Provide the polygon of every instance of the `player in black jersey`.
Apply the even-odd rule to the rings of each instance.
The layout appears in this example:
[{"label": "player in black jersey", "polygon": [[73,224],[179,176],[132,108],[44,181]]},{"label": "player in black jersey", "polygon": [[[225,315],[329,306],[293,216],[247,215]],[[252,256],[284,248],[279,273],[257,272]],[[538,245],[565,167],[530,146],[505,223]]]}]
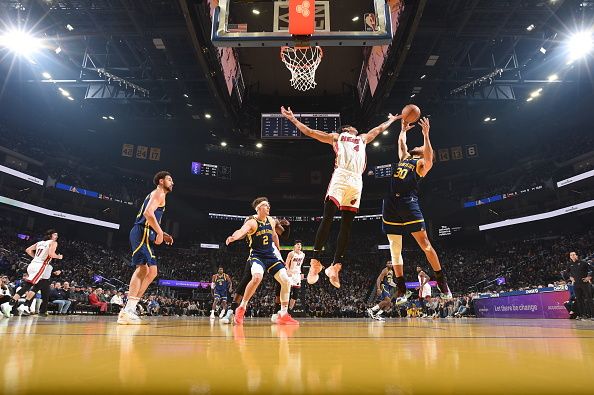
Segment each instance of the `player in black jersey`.
[{"label": "player in black jersey", "polygon": [[423,146],[408,150],[406,133],[414,126],[403,121],[398,142],[399,163],[394,166],[388,195],[383,199],[382,217],[383,221],[383,229],[389,240],[392,261],[394,266],[399,297],[406,294],[405,280],[403,276],[402,243],[402,234],[411,233],[425,254],[435,274],[437,285],[443,297],[448,298],[452,297],[438,257],[427,236],[423,215],[420,209],[418,201],[418,184],[427,174],[433,166],[434,156],[429,136],[430,126],[429,119],[423,118],[420,122],[424,140]]}]

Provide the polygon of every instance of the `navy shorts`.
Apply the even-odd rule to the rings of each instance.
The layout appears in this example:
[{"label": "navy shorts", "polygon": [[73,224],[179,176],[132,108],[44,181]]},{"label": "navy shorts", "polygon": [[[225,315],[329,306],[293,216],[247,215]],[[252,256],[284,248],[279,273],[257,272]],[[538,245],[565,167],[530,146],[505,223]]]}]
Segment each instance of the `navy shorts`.
[{"label": "navy shorts", "polygon": [[274,275],[280,270],[285,268],[284,262],[273,255],[271,256],[266,256],[250,255],[248,262],[250,262],[250,267],[254,263],[261,265],[266,271],[272,275]]},{"label": "navy shorts", "polygon": [[379,298],[380,300],[384,300],[385,298],[389,298],[391,299],[393,297],[394,291],[393,287],[389,286],[390,285],[381,284],[381,290],[382,290],[381,294]]},{"label": "navy shorts", "polygon": [[134,225],[130,232],[130,242],[132,253],[131,266],[134,266],[146,264],[153,266],[157,265],[153,242],[155,237],[155,232],[148,226]]},{"label": "navy shorts", "polygon": [[425,229],[425,225],[423,215],[420,209],[417,196],[398,197],[384,198],[382,212],[382,227],[385,234],[393,234],[400,235],[417,232]]},{"label": "navy shorts", "polygon": [[228,296],[226,290],[220,289],[215,288],[214,293],[214,298],[216,299],[220,299],[226,301]]}]

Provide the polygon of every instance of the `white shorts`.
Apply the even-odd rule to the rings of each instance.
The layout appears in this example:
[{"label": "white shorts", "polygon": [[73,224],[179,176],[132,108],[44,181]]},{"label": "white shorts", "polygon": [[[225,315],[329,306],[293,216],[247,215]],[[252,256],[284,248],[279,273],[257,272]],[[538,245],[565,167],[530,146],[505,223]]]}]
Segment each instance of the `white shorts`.
[{"label": "white shorts", "polygon": [[431,287],[429,284],[425,284],[421,290],[420,289],[421,298],[424,298],[428,296],[431,297]]},{"label": "white shorts", "polygon": [[42,279],[48,279],[51,277],[52,267],[51,265],[37,262],[31,262],[27,267],[27,281],[31,283],[36,284]]},{"label": "white shorts", "polygon": [[357,212],[360,206],[363,183],[361,175],[345,170],[339,168],[335,169],[329,184],[326,199],[330,199],[338,206],[340,210],[345,210]]},{"label": "white shorts", "polygon": [[296,287],[300,287],[301,285],[301,273],[292,273],[291,275],[290,273],[291,286]]}]

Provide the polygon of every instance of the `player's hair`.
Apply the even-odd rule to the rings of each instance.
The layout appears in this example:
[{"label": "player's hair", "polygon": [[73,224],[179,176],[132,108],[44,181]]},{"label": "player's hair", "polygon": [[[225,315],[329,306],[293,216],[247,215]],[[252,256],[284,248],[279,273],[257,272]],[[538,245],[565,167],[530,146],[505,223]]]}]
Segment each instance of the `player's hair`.
[{"label": "player's hair", "polygon": [[347,128],[353,127],[353,128],[355,127],[349,124],[343,124],[342,126],[341,124],[340,130],[343,131]]},{"label": "player's hair", "polygon": [[302,244],[302,241],[300,240],[295,240],[294,245],[298,244]]},{"label": "player's hair", "polygon": [[160,172],[156,173],[153,179],[155,186],[158,186],[160,180],[166,178],[167,176],[171,176],[171,174],[167,171],[158,171]]},{"label": "player's hair", "polygon": [[268,202],[268,198],[266,197],[257,197],[252,203],[252,207],[255,209],[261,203],[265,201]]},{"label": "player's hair", "polygon": [[49,240],[53,237],[52,236],[54,233],[58,233],[58,231],[54,229],[50,229],[46,231],[43,237],[43,240]]}]

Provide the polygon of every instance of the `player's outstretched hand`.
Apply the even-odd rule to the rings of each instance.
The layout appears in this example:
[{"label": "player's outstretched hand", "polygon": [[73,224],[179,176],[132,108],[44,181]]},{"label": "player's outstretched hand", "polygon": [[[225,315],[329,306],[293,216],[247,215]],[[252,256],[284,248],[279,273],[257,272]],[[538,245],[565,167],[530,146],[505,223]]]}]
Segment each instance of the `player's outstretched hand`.
[{"label": "player's outstretched hand", "polygon": [[228,246],[230,244],[234,241],[232,237],[233,236],[229,236],[226,240],[226,245]]},{"label": "player's outstretched hand", "polygon": [[290,224],[290,223],[287,219],[283,218],[279,220],[280,225],[285,226],[289,226]]},{"label": "player's outstretched hand", "polygon": [[413,124],[406,122],[403,118],[401,121],[401,133],[404,133],[413,128],[416,126],[413,122]]},{"label": "player's outstretched hand", "polygon": [[163,243],[164,235],[164,233],[162,232],[160,233],[158,233],[155,239],[155,245],[159,245]]},{"label": "player's outstretched hand", "polygon": [[295,119],[294,115],[290,107],[287,108],[289,109],[285,109],[284,106],[281,106],[281,114],[286,118],[292,121]]},{"label": "player's outstretched hand", "polygon": [[428,135],[429,133],[430,127],[430,123],[428,118],[427,117],[423,117],[419,122],[422,128],[422,131],[423,135]]},{"label": "player's outstretched hand", "polygon": [[400,114],[392,115],[394,114],[389,113],[388,117],[388,121],[392,122],[391,123],[397,120],[402,118],[402,115]]},{"label": "player's outstretched hand", "polygon": [[172,245],[174,241],[173,237],[170,235],[166,233],[164,233],[163,236],[163,240],[166,245]]}]

